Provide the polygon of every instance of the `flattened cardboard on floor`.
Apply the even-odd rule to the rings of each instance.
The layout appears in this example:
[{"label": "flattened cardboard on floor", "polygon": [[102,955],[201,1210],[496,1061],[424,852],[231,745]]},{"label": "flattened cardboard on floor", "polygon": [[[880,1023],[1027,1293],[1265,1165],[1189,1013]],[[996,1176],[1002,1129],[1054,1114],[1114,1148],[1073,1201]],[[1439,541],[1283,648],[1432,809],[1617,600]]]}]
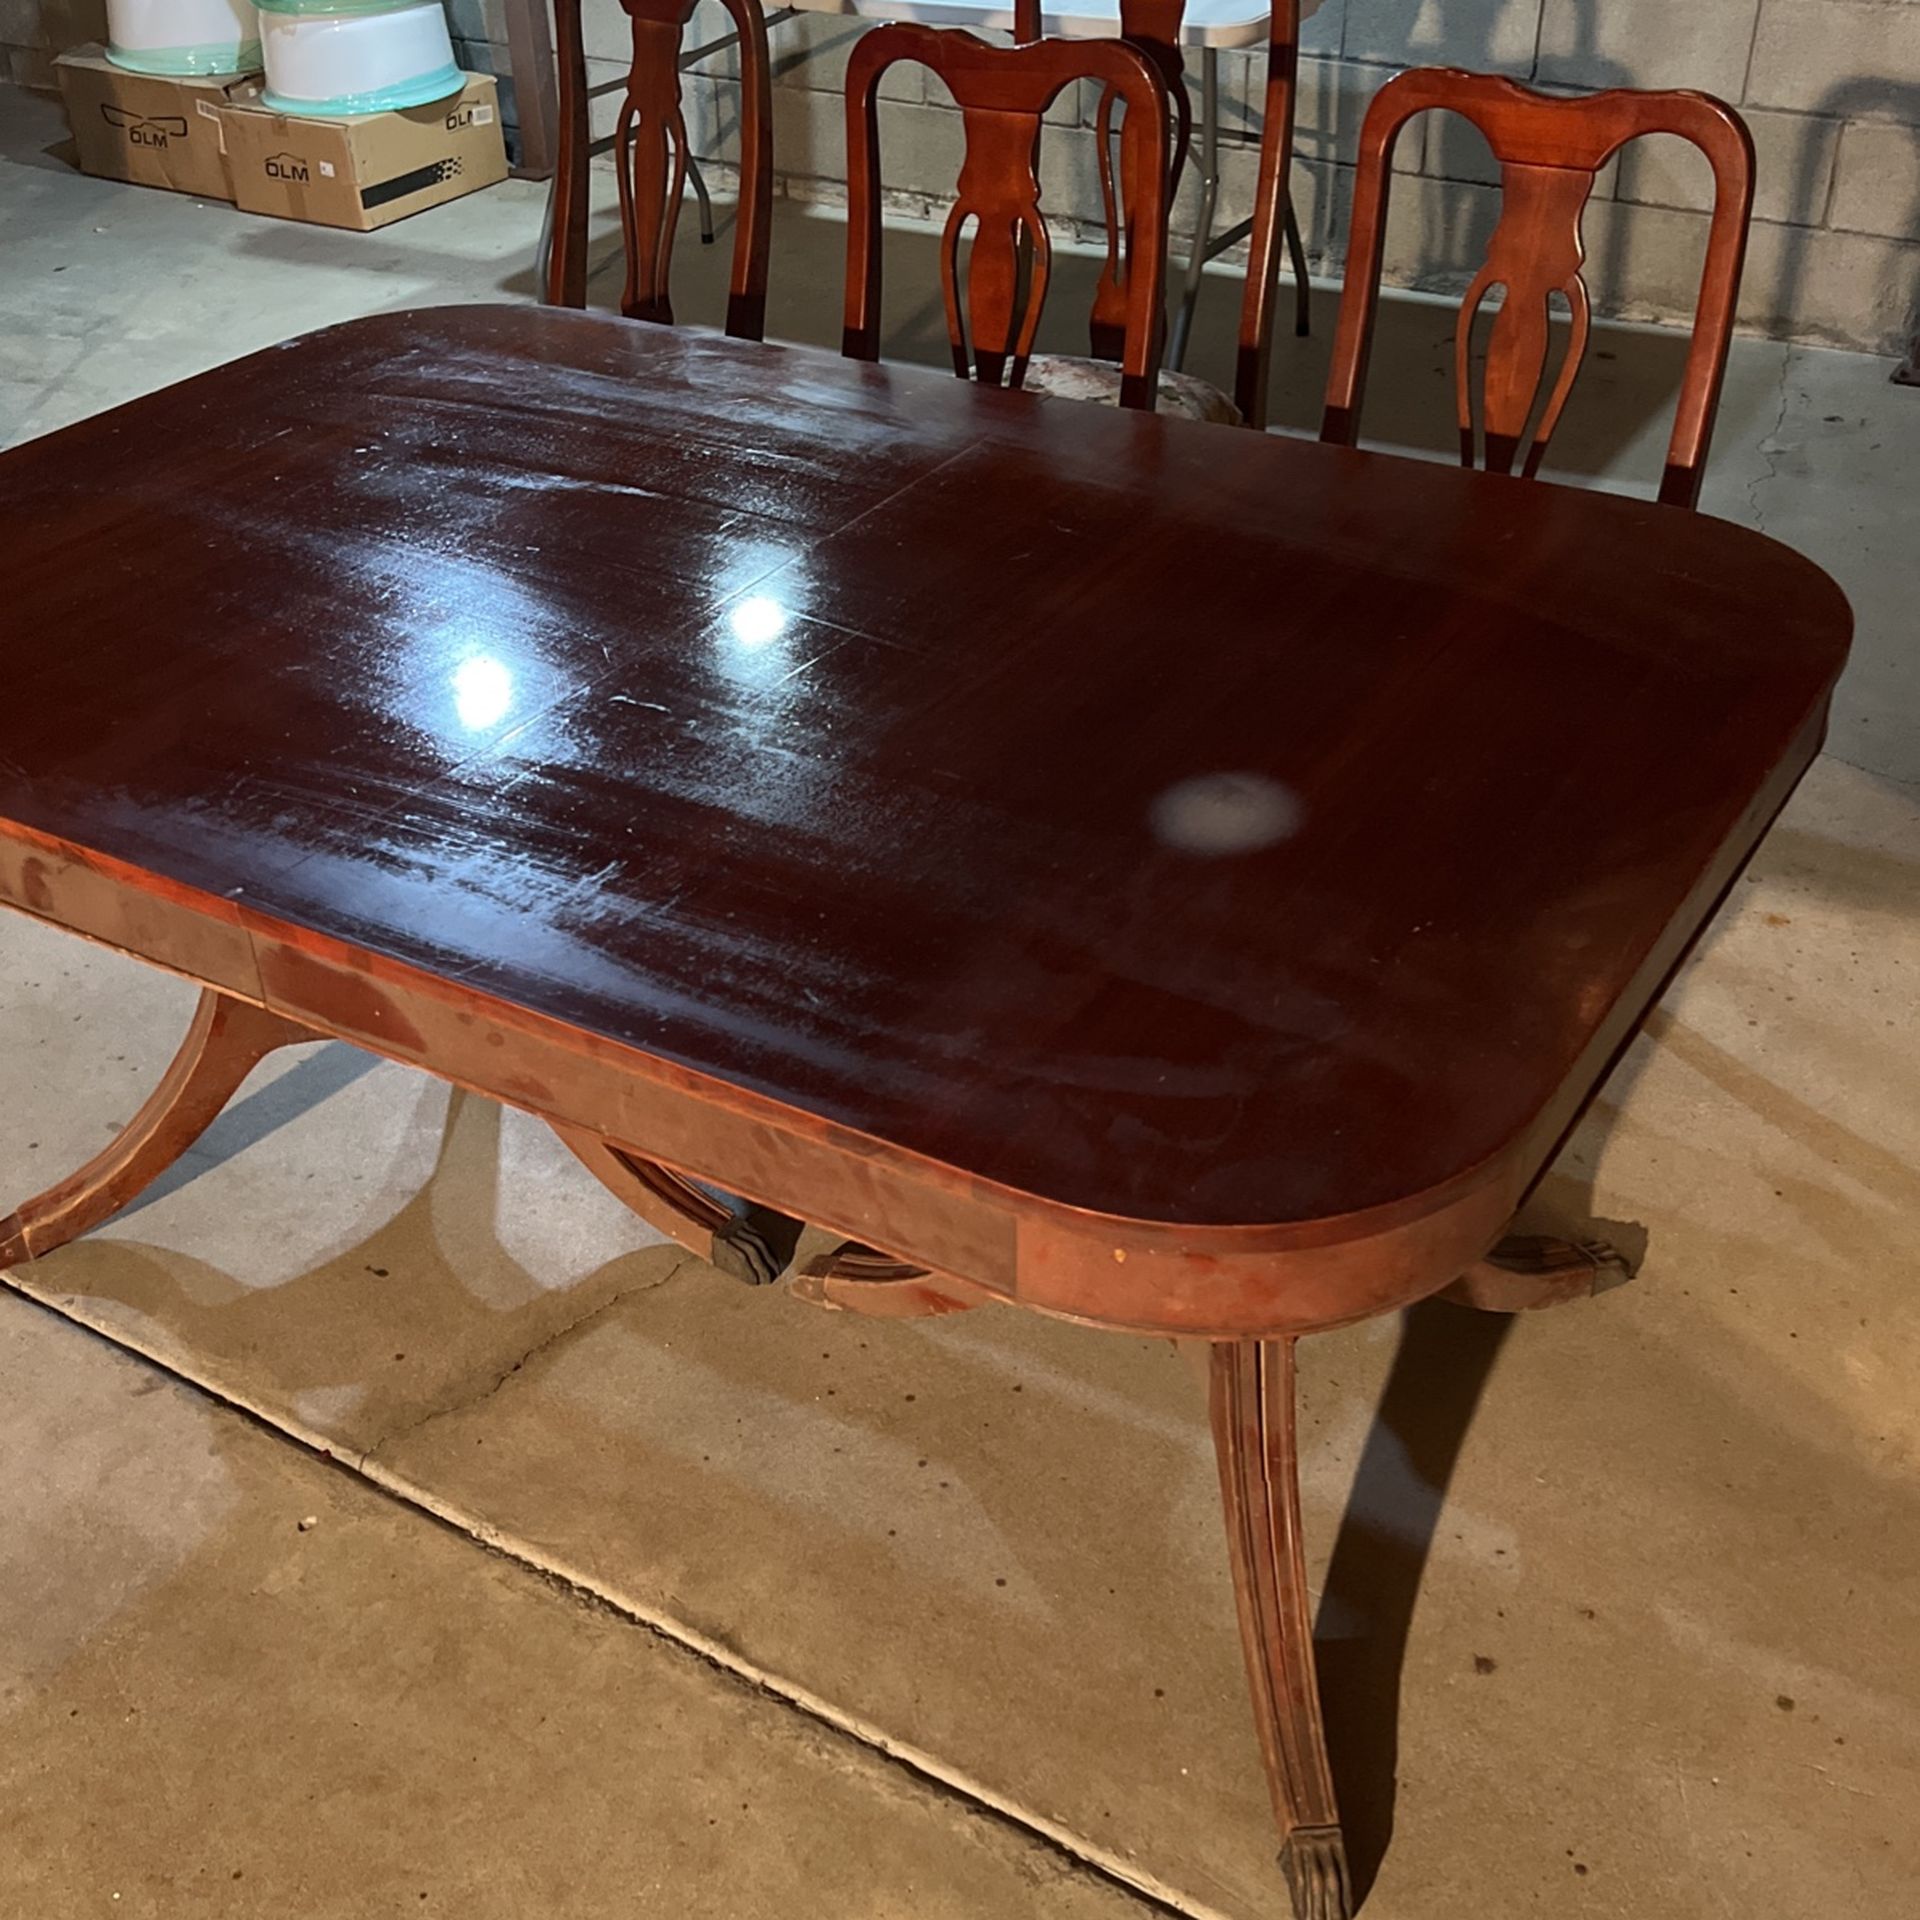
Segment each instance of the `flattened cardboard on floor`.
[{"label": "flattened cardboard on floor", "polygon": [[220,201],[233,200],[225,151],[221,110],[234,100],[258,97],[259,75],[167,76],[134,73],[112,65],[98,44],[61,54],[54,62],[82,170],[88,174],[173,190]]},{"label": "flattened cardboard on floor", "polygon": [[493,77],[469,74],[460,93],[420,107],[329,120],[280,114],[258,104],[234,104],[223,117],[234,198],[242,210],[354,230],[371,230],[504,179],[507,169]]}]

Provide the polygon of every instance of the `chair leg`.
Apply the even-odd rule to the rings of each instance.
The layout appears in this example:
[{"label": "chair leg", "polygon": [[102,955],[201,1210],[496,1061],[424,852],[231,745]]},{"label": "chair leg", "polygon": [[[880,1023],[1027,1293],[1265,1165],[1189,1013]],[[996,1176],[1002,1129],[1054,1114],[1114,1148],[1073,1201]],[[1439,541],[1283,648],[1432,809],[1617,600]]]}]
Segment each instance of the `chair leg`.
[{"label": "chair leg", "polygon": [[74,1173],[20,1207],[0,1223],[0,1265],[36,1259],[98,1226],[134,1199],[188,1149],[212,1123],[260,1059],[279,1048],[326,1037],[278,1015],[214,990],[203,990],[184,1043],[152,1095],[111,1144]]},{"label": "chair leg", "polygon": [[1304,1573],[1295,1440],[1293,1339],[1216,1341],[1211,1352],[1210,1405],[1243,1647],[1260,1742],[1282,1846],[1280,1858],[1297,1920],[1351,1920],[1351,1889],[1324,1734],[1314,1661],[1311,1606]]}]

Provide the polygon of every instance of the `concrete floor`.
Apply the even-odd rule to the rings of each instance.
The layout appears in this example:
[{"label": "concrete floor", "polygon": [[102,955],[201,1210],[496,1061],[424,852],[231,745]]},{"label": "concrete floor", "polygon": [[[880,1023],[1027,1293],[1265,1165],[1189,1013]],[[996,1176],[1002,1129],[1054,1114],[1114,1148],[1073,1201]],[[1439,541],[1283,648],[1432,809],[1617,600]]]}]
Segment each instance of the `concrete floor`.
[{"label": "concrete floor", "polygon": [[[340,1046],[276,1056],[176,1172],[102,1232],[6,1278],[0,1333],[0,1914],[1098,1915],[1158,1910],[1245,1920],[1285,1912],[1239,1667],[1200,1389],[1188,1354],[991,1310],[932,1325],[866,1325],[731,1286],[654,1240],[532,1123]],[[1305,1496],[1336,1769],[1375,1920],[1578,1914],[1906,1920],[1920,1862],[1920,1427],[1913,1250],[1920,1221],[1920,693],[1913,642],[1920,395],[1885,386],[1886,362],[1743,341],[1730,376],[1707,505],[1802,546],[1848,586],[1862,625],[1832,742],[1726,911],[1542,1189],[1549,1212],[1643,1224],[1651,1245],[1640,1281],[1590,1306],[1508,1324],[1436,1308],[1309,1342],[1303,1351]],[[71,175],[55,106],[0,90],[0,440],[21,438],[311,325],[385,305],[524,296],[538,197],[513,183],[370,236],[330,235]],[[0,921],[0,1201],[48,1184],[126,1119],[170,1057],[192,996],[180,983],[11,916]],[[1641,480],[1656,468],[1673,337],[1611,328],[1560,451],[1573,480]],[[1402,302],[1382,335],[1376,438],[1443,450],[1439,310]],[[839,235],[831,220],[781,210],[775,330],[832,338]],[[1279,420],[1310,425],[1332,309],[1322,298],[1314,340],[1280,343]],[[895,337],[926,352],[935,319],[903,262]],[[1230,335],[1231,285],[1211,287],[1197,365],[1218,370]],[[709,316],[716,255],[688,246],[684,311]]]}]

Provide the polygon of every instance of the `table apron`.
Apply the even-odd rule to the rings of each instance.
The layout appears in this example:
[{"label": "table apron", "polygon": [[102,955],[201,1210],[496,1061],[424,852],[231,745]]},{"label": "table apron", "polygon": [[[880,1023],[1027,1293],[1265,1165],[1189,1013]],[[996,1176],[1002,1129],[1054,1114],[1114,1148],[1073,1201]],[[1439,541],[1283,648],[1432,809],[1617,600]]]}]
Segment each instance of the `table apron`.
[{"label": "table apron", "polygon": [[1745,864],[1824,737],[1824,705],[1743,818],[1550,1107],[1492,1163],[1415,1202],[1352,1220],[1266,1227],[1187,1227],[1096,1215],[1015,1191],[507,1001],[11,823],[0,822],[0,903],[375,1053],[562,1125],[587,1130],[647,1158],[1054,1317],[1138,1331],[1224,1338],[1310,1333],[1406,1305],[1447,1285],[1491,1247]]}]

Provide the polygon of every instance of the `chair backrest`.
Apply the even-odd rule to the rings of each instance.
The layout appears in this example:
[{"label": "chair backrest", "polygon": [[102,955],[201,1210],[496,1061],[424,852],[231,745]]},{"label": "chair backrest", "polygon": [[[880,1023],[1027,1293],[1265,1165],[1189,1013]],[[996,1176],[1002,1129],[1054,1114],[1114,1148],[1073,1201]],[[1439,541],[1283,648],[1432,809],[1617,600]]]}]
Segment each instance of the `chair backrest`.
[{"label": "chair backrest", "polygon": [[[619,0],[632,25],[632,58],[613,138],[627,268],[621,306],[627,316],[671,324],[669,277],[674,234],[686,180],[688,142],[681,106],[680,65],[683,33],[697,0]],[[722,0],[738,29],[741,82],[739,197],[726,332],[757,340],[764,334],[772,191],[771,75],[765,18],[758,0]],[[584,307],[587,270],[587,186],[592,143],[580,0],[555,0],[560,132],[555,194],[557,213],[547,269],[546,298],[550,304]]]},{"label": "chair backrest", "polygon": [[[1008,47],[991,45],[968,32],[897,23],[872,29],[856,43],[849,61],[846,86],[849,247],[843,352],[857,359],[879,358],[882,228],[876,89],[885,70],[906,59],[925,66],[946,84],[962,114],[965,150],[958,191],[941,239],[942,284],[955,371],[988,384],[1021,385],[1050,276],[1051,242],[1039,205],[1038,152],[1043,114],[1062,90],[1080,78],[1101,82],[1126,105],[1121,141],[1126,237],[1121,404],[1151,409],[1157,389],[1166,255],[1169,119],[1165,82],[1146,53],[1121,39],[1030,40]],[[963,298],[958,251],[968,221],[976,223]],[[1031,247],[1031,274],[1022,256],[1023,242]],[[1038,16],[1032,0],[1024,0],[1023,15]]]},{"label": "chair backrest", "polygon": [[[1677,134],[1700,148],[1714,169],[1715,199],[1692,337],[1659,498],[1689,507],[1696,504],[1729,344],[1753,197],[1753,146],[1745,124],[1727,104],[1699,92],[1614,90],[1583,97],[1544,96],[1504,78],[1448,68],[1401,73],[1379,90],[1362,126],[1344,287],[1321,437],[1344,445],[1355,444],[1379,288],[1394,143],[1407,119],[1433,108],[1459,113],[1481,130],[1501,165],[1503,203],[1486,261],[1466,292],[1456,333],[1456,390],[1463,465],[1473,465],[1476,439],[1471,346],[1475,315],[1494,285],[1505,293],[1489,332],[1479,414],[1487,468],[1509,474],[1524,448],[1523,474],[1536,474],[1583,359],[1591,327],[1580,223],[1599,168],[1626,142],[1651,133]],[[1567,351],[1549,390],[1546,384],[1553,293],[1568,301],[1571,323]]]}]

